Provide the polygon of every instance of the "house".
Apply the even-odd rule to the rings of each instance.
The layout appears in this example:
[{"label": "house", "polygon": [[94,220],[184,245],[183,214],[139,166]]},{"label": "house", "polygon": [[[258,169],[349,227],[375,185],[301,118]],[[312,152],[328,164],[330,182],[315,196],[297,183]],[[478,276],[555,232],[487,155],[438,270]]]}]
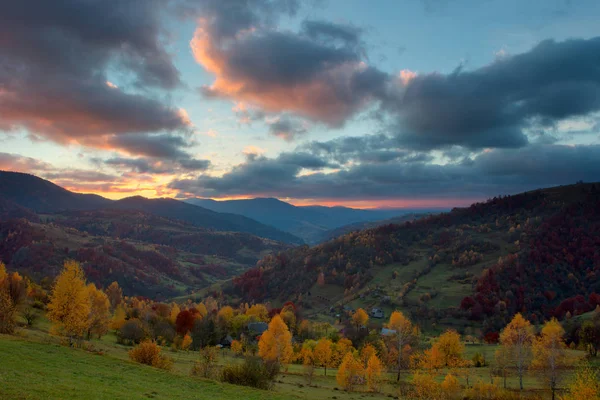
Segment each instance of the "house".
[{"label": "house", "polygon": [[227,335],[221,342],[222,347],[227,347],[227,348],[231,347],[231,343],[233,342],[233,338],[229,335]]},{"label": "house", "polygon": [[249,332],[250,336],[257,336],[261,335],[266,331],[268,330],[268,324],[264,322],[252,322],[247,325],[247,328]]},{"label": "house", "polygon": [[382,328],[381,333],[382,336],[394,336],[396,334],[396,330],[389,329],[385,328]]},{"label": "house", "polygon": [[385,316],[383,310],[382,310],[378,308],[372,308],[370,314],[372,318],[382,319]]}]

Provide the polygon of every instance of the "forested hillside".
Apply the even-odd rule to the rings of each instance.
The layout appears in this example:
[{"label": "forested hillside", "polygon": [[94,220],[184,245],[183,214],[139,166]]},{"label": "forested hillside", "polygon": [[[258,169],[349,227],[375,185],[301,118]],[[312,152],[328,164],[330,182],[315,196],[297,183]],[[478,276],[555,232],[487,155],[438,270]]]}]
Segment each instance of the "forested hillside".
[{"label": "forested hillside", "polygon": [[600,184],[578,184],[495,198],[465,208],[403,224],[392,224],[349,234],[314,247],[303,246],[265,257],[257,266],[236,279],[226,292],[251,300],[293,301],[314,313],[329,314],[331,308],[347,304],[352,307],[400,307],[411,312],[415,318],[432,323],[471,319],[481,321],[486,331],[495,331],[504,326],[515,312],[521,312],[534,321],[541,321],[552,316],[562,316],[567,312],[577,314],[593,309],[598,303],[600,288],[597,277],[600,272]]},{"label": "forested hillside", "polygon": [[110,200],[97,195],[74,193],[41,178],[28,174],[5,171],[0,171],[0,216],[9,212],[16,217],[23,208],[35,213],[54,213],[77,210],[115,209],[131,211],[142,211],[146,213],[187,222],[202,228],[220,231],[243,232],[270,239],[293,244],[300,244],[304,242],[295,236],[241,215],[221,213],[168,198],[158,199],[149,199],[139,196],[135,196],[116,201]]}]

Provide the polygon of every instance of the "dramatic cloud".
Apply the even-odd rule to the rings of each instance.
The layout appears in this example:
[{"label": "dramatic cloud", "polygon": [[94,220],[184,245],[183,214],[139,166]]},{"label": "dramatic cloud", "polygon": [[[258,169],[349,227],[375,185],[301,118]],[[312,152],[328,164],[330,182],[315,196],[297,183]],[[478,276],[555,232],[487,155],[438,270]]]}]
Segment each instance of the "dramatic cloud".
[{"label": "dramatic cloud", "polygon": [[[168,131],[188,129],[189,121],[184,113],[150,95],[147,88],[171,89],[180,85],[179,73],[173,64],[164,43],[167,35],[162,26],[169,2],[158,0],[131,0],[108,2],[102,0],[49,2],[44,0],[1,2],[0,9],[0,116],[2,130],[26,128],[30,133],[59,142],[84,142],[87,138],[110,134]],[[144,88],[144,91],[125,92],[109,81],[107,74],[110,69],[118,69],[122,75],[131,77],[129,86]]]},{"label": "dramatic cloud", "polygon": [[134,158],[114,157],[104,160],[95,159],[94,162],[99,165],[104,165],[109,166],[120,171],[127,171],[145,174],[166,174],[170,175],[179,173],[198,172],[207,170],[211,164],[209,160],[202,160],[190,158],[186,158],[177,160],[160,159],[148,157]]},{"label": "dramatic cloud", "polygon": [[207,197],[224,197],[237,195],[270,196],[294,198],[329,199],[350,200],[354,199],[443,198],[459,198],[480,199],[504,193],[513,193],[548,186],[573,183],[578,180],[595,181],[600,175],[600,146],[578,146],[540,145],[515,150],[497,149],[481,153],[472,160],[442,165],[419,161],[395,161],[384,163],[363,163],[328,173],[300,174],[301,166],[288,164],[280,158],[276,159],[258,158],[240,165],[221,177],[201,176],[197,179],[176,180],[169,186],[182,194]]},{"label": "dramatic cloud", "polygon": [[[276,24],[278,12],[291,12],[296,8],[276,8],[274,2],[258,1],[238,4],[233,14],[227,6],[205,8],[191,44],[195,59],[216,78],[212,85],[201,89],[205,95],[232,99],[267,113],[285,113],[324,123],[332,127],[340,127],[351,117],[370,108],[378,108],[378,115],[387,125],[388,135],[395,137],[399,147],[417,150],[446,149],[454,145],[476,150],[486,148],[521,148],[532,142],[549,142],[557,139],[549,136],[542,137],[537,133],[566,119],[600,111],[600,38],[542,42],[529,51],[521,54],[498,57],[489,65],[469,71],[461,66],[451,73],[417,73],[399,68],[399,73],[392,75],[367,64],[366,46],[361,42],[361,30],[352,26],[320,21],[305,21],[299,32],[280,29]],[[286,139],[294,136],[290,129],[272,129]],[[245,121],[252,121],[252,116],[244,109]],[[262,13],[266,4],[270,5],[265,18]]]},{"label": "dramatic cloud", "polygon": [[22,156],[17,154],[7,153],[0,152],[0,170],[10,171],[25,172],[27,173],[43,171],[50,169],[51,165],[42,161],[33,158],[27,157]]},{"label": "dramatic cloud", "polygon": [[138,134],[126,134],[109,138],[108,142],[111,147],[121,149],[132,155],[138,155],[161,158],[174,159],[189,158],[189,156],[183,149],[189,145],[183,137],[169,134],[156,135]]},{"label": "dramatic cloud", "polygon": [[289,142],[290,142],[307,133],[308,129],[306,124],[288,117],[282,117],[275,120],[269,123],[269,130],[270,134],[281,138]]},{"label": "dramatic cloud", "polygon": [[244,102],[272,113],[289,112],[333,126],[340,126],[350,117],[367,106],[385,83],[386,75],[368,66],[364,61],[364,51],[359,40],[359,30],[350,26],[314,21],[305,23],[300,33],[276,30],[273,25],[279,12],[293,13],[296,9],[295,1],[250,1],[234,3],[230,2],[217,6],[212,2],[202,9],[199,25],[191,42],[191,47],[196,60],[207,70],[215,75],[215,82],[210,86],[201,89],[206,96],[222,97]]},{"label": "dramatic cloud", "polygon": [[454,145],[459,145],[471,148],[496,147],[511,148],[524,147],[528,142],[526,130],[533,127],[549,127],[564,119],[583,115],[600,110],[600,37],[588,40],[544,41],[527,53],[499,58],[490,65],[473,71],[458,70],[448,75],[436,74],[418,75],[410,79],[398,95],[385,101],[386,108],[399,116],[394,127],[399,138],[406,146],[426,149]]}]

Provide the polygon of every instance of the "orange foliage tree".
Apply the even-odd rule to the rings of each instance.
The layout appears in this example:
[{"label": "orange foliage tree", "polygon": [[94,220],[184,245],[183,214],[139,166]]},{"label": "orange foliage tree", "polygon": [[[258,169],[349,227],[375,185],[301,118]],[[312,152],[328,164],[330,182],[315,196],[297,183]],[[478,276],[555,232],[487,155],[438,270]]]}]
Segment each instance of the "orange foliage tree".
[{"label": "orange foliage tree", "polygon": [[50,302],[48,305],[48,318],[53,324],[53,333],[60,334],[66,336],[69,340],[69,344],[72,345],[74,339],[80,339],[87,330],[89,326],[89,317],[91,308],[84,273],[79,264],[75,261],[70,260],[65,262],[64,267],[57,279],[50,297]]},{"label": "orange foliage tree", "polygon": [[293,354],[293,351],[291,341],[292,336],[287,326],[279,315],[275,315],[269,324],[268,329],[262,334],[258,344],[259,350],[259,355],[263,360],[276,362],[282,364],[289,362]]}]

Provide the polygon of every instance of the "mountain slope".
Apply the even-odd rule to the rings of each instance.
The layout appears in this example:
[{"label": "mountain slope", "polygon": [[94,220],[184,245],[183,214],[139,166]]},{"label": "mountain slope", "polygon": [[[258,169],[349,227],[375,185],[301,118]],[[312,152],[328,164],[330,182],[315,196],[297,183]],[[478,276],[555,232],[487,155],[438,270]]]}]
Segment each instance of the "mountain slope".
[{"label": "mountain slope", "polygon": [[295,236],[241,215],[227,213],[217,212],[198,206],[172,199],[149,199],[139,196],[127,198],[113,202],[106,208],[112,208],[124,210],[139,210],[156,215],[168,218],[183,220],[204,228],[225,231],[242,232],[251,233],[258,236],[294,244],[303,244],[302,240]]},{"label": "mountain slope", "polygon": [[8,267],[36,280],[55,277],[66,259],[74,259],[81,263],[89,280],[104,288],[113,281],[118,281],[127,295],[141,295],[156,298],[167,298],[185,294],[239,274],[255,265],[256,261],[268,253],[288,249],[287,245],[245,233],[233,232],[217,232],[200,228],[185,222],[172,220],[137,211],[121,210],[92,210],[47,214],[33,220],[19,219],[0,220],[0,258]]},{"label": "mountain slope", "polygon": [[393,224],[351,233],[314,247],[300,247],[266,257],[253,268],[234,280],[233,285],[224,289],[240,295],[246,300],[293,301],[303,307],[308,314],[323,314],[331,317],[332,308],[348,305],[352,307],[381,307],[387,311],[400,307],[425,326],[468,324],[468,320],[483,320],[484,331],[495,331],[504,326],[515,312],[523,312],[531,321],[542,321],[552,316],[562,317],[568,310],[571,314],[583,313],[600,302],[600,285],[597,278],[600,274],[600,183],[565,186],[492,199],[487,202],[402,224]]},{"label": "mountain slope", "polygon": [[38,213],[52,213],[75,210],[91,210],[105,208],[128,210],[138,210],[164,217],[178,219],[189,222],[200,227],[222,231],[244,232],[274,240],[295,244],[304,243],[301,239],[290,234],[240,215],[219,213],[172,199],[148,199],[141,197],[132,197],[121,200],[114,201],[95,195],[74,193],[48,181],[32,175],[14,172],[0,171],[0,199],[4,204],[3,208],[8,208],[8,204],[12,204],[11,209],[15,212],[15,206],[20,206]]},{"label": "mountain slope", "polygon": [[46,180],[40,178],[29,174],[5,171],[0,171],[0,197],[26,208],[30,209],[36,212],[52,212],[68,210],[80,210],[101,208],[111,203],[111,201],[100,196],[91,194],[80,194],[71,192]]},{"label": "mountain slope", "polygon": [[272,198],[258,198],[254,199],[219,201],[208,199],[193,199],[185,200],[190,203],[219,212],[240,214],[300,237],[308,243],[316,243],[322,240],[324,233],[329,230],[353,223],[382,220],[404,214],[407,211],[399,210],[365,210],[342,207],[304,206],[300,207]]}]

